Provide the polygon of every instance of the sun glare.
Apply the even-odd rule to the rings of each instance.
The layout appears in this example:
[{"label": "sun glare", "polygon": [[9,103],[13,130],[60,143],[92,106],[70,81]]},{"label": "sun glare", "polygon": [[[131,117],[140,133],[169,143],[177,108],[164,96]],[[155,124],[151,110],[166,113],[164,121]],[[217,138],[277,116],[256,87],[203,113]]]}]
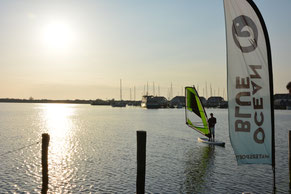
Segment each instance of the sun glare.
[{"label": "sun glare", "polygon": [[[59,188],[63,185],[64,181],[68,181],[67,188],[71,187],[70,180],[69,182],[71,176],[67,176],[72,174],[72,168],[68,168],[68,166],[72,165],[72,161],[75,156],[78,143],[77,139],[75,134],[77,125],[74,122],[74,118],[76,107],[75,105],[65,104],[44,104],[39,106],[42,110],[42,114],[44,123],[44,131],[48,132],[50,136],[49,155],[49,168],[50,184],[54,187]],[[61,191],[57,189],[56,193],[61,193]],[[78,167],[73,167],[76,169]]]},{"label": "sun glare", "polygon": [[43,38],[45,45],[51,49],[66,49],[70,47],[74,40],[74,33],[72,29],[66,22],[60,21],[55,21],[46,25],[43,30]]}]

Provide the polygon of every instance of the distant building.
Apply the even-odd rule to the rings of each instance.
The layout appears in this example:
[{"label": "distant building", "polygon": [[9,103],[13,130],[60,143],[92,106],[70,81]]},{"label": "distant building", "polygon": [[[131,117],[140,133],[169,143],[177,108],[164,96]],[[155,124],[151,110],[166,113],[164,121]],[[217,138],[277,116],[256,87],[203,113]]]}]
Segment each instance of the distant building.
[{"label": "distant building", "polygon": [[207,105],[207,101],[205,97],[200,96],[200,100],[203,106],[206,106]]},{"label": "distant building", "polygon": [[169,106],[175,108],[180,108],[185,107],[185,96],[177,96],[175,97],[169,102]]},{"label": "distant building", "polygon": [[289,94],[287,93],[285,94],[275,94],[274,96],[274,100],[283,99],[288,99]]},{"label": "distant building", "polygon": [[274,108],[277,109],[287,109],[290,107],[288,107],[291,103],[291,98],[289,94],[288,93],[286,94],[275,94],[274,97]]},{"label": "distant building", "polygon": [[207,107],[217,107],[221,105],[223,102],[224,104],[224,99],[222,97],[218,96],[212,96],[214,97],[209,97],[207,101]]}]

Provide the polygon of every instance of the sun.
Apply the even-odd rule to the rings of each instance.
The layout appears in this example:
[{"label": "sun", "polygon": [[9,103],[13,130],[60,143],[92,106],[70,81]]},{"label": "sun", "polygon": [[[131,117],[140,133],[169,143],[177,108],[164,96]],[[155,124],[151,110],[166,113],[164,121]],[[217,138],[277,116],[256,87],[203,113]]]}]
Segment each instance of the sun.
[{"label": "sun", "polygon": [[46,47],[47,47],[51,49],[65,49],[69,48],[72,44],[75,38],[74,33],[72,29],[69,24],[63,21],[53,21],[44,26],[43,31],[43,41]]}]

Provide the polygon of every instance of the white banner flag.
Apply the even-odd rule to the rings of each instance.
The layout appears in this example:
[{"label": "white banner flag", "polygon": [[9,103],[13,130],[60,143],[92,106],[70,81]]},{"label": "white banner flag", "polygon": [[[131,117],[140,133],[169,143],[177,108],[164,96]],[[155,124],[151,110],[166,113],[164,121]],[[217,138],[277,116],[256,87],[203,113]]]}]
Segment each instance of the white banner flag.
[{"label": "white banner flag", "polygon": [[229,116],[229,130],[231,142],[235,153],[238,164],[270,164],[274,165],[274,129],[273,92],[272,69],[270,45],[266,27],[262,17],[256,5],[250,0],[224,0],[226,27],[227,53],[227,73]]}]

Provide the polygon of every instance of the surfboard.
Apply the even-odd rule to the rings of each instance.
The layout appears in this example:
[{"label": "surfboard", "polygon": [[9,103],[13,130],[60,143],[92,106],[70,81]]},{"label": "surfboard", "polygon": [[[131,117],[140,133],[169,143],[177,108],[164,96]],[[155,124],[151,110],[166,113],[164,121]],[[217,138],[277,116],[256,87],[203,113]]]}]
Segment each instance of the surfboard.
[{"label": "surfboard", "polygon": [[203,143],[211,145],[215,145],[224,147],[225,146],[225,142],[218,141],[214,141],[213,143],[213,141],[209,141],[209,139],[207,138],[202,137],[198,137],[198,141]]}]

